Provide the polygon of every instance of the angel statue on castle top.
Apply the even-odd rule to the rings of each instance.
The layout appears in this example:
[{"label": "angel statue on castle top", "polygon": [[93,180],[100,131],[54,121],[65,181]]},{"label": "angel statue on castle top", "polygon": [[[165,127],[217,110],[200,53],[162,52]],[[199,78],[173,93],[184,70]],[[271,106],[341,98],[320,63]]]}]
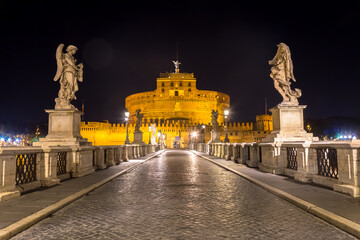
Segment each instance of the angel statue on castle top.
[{"label": "angel statue on castle top", "polygon": [[60,80],[60,89],[58,93],[58,98],[55,99],[56,104],[54,109],[76,109],[70,102],[77,99],[76,98],[75,94],[78,90],[78,85],[77,81],[82,82],[83,80],[83,63],[76,64],[76,60],[73,55],[75,54],[78,48],[70,44],[66,49],[66,53],[63,53],[64,44],[60,44],[56,51],[57,71],[55,76],[54,81]]}]

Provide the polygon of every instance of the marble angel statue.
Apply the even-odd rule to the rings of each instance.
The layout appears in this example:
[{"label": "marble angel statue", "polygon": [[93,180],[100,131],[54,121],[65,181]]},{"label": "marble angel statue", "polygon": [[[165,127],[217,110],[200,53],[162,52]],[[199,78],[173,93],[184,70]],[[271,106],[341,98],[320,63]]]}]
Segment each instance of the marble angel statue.
[{"label": "marble angel statue", "polygon": [[283,99],[282,104],[298,105],[298,99],[302,94],[300,89],[296,88],[293,91],[290,86],[291,84],[290,80],[296,81],[293,72],[293,65],[289,48],[285,43],[281,43],[277,45],[278,47],[277,53],[273,59],[269,61],[269,65],[271,65],[271,72],[270,76],[274,81],[274,86],[278,92],[282,95]]},{"label": "marble angel statue", "polygon": [[76,109],[70,102],[73,100],[77,100],[75,94],[78,90],[78,81],[81,82],[83,81],[83,63],[76,64],[76,60],[73,55],[75,54],[78,49],[74,45],[69,45],[66,49],[66,53],[63,53],[64,44],[60,44],[56,51],[57,71],[53,81],[58,81],[59,79],[60,85],[60,89],[58,93],[58,98],[55,99],[56,104],[54,109]]}]

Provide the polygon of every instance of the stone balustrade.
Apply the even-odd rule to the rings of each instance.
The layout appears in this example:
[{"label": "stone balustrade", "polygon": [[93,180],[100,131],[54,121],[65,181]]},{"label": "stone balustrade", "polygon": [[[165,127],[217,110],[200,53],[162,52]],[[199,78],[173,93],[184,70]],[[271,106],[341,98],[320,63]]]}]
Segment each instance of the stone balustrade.
[{"label": "stone balustrade", "polygon": [[31,146],[33,147],[0,147],[0,202],[15,197],[20,196],[21,193],[41,187],[53,186],[63,180],[73,177],[81,177],[92,173],[96,170],[119,164],[130,159],[141,157],[159,150],[159,146],[155,145],[140,145],[132,144],[130,145],[106,146],[65,146],[43,147]]},{"label": "stone balustrade", "polygon": [[197,151],[206,153],[210,155],[240,163],[245,164],[250,167],[256,167],[265,172],[285,175],[305,183],[316,183],[331,188],[336,191],[341,192],[356,197],[360,197],[360,140],[351,140],[347,141],[331,141],[280,143],[212,143],[208,144],[202,143],[193,143],[189,145],[189,148]]}]

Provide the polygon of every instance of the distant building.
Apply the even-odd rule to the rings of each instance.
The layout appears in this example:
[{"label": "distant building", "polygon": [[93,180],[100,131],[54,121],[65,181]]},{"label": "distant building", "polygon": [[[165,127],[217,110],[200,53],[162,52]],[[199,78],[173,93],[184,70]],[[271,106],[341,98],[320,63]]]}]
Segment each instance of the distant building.
[{"label": "distant building", "polygon": [[[190,141],[207,142],[211,139],[211,111],[216,109],[219,113],[218,121],[221,131],[221,140],[225,138],[224,111],[230,108],[230,98],[227,94],[215,91],[199,90],[196,87],[196,79],[193,73],[180,73],[177,68],[174,73],[160,73],[160,77],[157,80],[157,90],[133,94],[129,96],[125,99],[125,106],[130,113],[129,126],[129,133],[130,141],[132,141],[136,120],[136,110],[140,108],[143,115],[143,123],[140,129],[143,133],[143,141],[148,143],[152,134],[149,130],[150,124],[156,124],[157,131],[156,136],[161,132],[161,136],[164,136],[167,147],[172,147],[177,146],[186,147]],[[126,124],[113,124],[102,122],[81,122],[81,135],[86,138],[95,145],[113,145],[124,144],[126,137]],[[228,136],[231,142],[252,142],[257,141],[269,134],[272,129],[272,117],[269,115],[260,115],[256,117],[256,125],[255,130],[253,123],[228,123]],[[197,132],[196,137],[192,132]]]}]

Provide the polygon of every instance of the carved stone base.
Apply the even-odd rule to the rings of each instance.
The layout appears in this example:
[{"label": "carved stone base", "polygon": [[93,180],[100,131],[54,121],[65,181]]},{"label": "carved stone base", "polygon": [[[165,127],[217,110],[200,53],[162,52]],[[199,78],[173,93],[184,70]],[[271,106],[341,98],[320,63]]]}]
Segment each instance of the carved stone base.
[{"label": "carved stone base", "polygon": [[138,144],[142,145],[146,143],[143,141],[143,132],[139,131],[140,132],[134,132],[134,142],[133,140],[132,144]]},{"label": "carved stone base", "polygon": [[49,110],[44,110],[49,114],[48,131],[48,135],[44,138],[40,138],[38,143],[37,141],[32,145],[37,146],[58,146],[91,145],[91,142],[88,142],[87,139],[82,138],[80,132],[80,119],[82,114],[78,109],[71,110],[63,109],[59,110],[55,109],[51,109]]},{"label": "carved stone base", "polygon": [[314,141],[318,141],[318,138],[314,138],[312,133],[308,133],[304,130],[303,111],[306,107],[306,105],[296,105],[290,104],[282,103],[270,109],[272,113],[273,119],[273,130],[270,135],[266,136],[261,142],[291,142]]},{"label": "carved stone base", "polygon": [[211,133],[211,140],[207,143],[216,143],[221,142],[220,137],[220,133],[221,132],[212,130]]}]

